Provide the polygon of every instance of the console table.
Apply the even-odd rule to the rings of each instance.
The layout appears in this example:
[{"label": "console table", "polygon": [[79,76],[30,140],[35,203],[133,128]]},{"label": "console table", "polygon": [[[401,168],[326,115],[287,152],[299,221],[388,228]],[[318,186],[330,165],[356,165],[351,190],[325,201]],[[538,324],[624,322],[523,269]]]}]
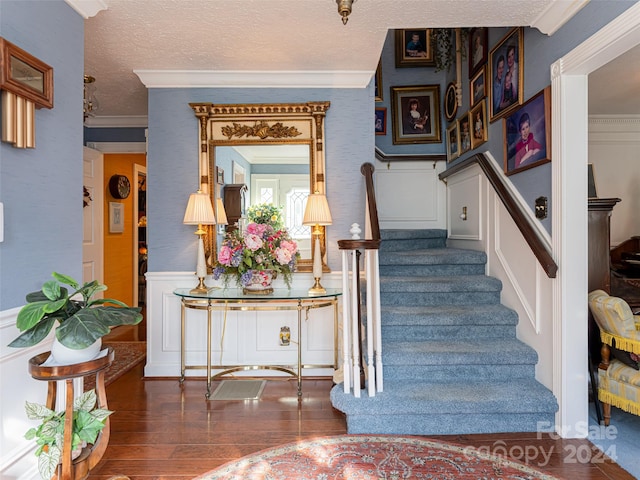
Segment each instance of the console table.
[{"label": "console table", "polygon": [[[338,325],[338,297],[343,293],[338,289],[327,289],[326,294],[310,295],[307,289],[275,289],[271,294],[244,294],[241,288],[212,289],[207,293],[191,293],[191,289],[181,288],[174,291],[175,295],[181,297],[181,369],[180,384],[184,382],[186,369],[206,369],[207,381],[206,399],[210,398],[212,378],[218,378],[237,371],[260,370],[275,370],[297,377],[298,397],[302,396],[302,368],[337,368],[338,364],[337,339]],[[215,365],[222,371],[212,376],[211,348],[212,342],[212,314],[214,310],[223,311],[226,319],[226,311],[260,311],[297,310],[298,337],[297,342],[297,365]],[[333,307],[334,325],[334,365],[302,365],[302,312],[324,307]],[[185,326],[187,309],[207,310],[207,342],[206,365],[185,365]]]}]

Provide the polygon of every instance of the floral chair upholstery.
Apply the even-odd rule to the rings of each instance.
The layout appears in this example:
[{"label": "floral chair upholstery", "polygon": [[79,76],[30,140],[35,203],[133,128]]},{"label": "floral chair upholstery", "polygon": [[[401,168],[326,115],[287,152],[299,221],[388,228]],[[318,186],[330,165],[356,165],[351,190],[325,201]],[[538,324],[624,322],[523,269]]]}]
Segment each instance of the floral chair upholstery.
[{"label": "floral chair upholstery", "polygon": [[609,426],[611,414],[611,405],[633,414],[640,416],[640,315],[633,315],[629,306],[623,299],[611,296],[601,290],[595,290],[589,294],[589,307],[594,318],[600,329],[602,344],[602,359],[598,371],[598,397],[604,407],[604,417],[605,425]]}]

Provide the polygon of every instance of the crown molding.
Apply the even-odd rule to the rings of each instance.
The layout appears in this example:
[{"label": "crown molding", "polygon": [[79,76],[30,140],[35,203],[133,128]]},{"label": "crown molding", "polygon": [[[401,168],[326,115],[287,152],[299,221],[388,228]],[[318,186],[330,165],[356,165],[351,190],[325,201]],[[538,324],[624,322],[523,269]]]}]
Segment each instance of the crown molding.
[{"label": "crown molding", "polygon": [[130,116],[97,116],[86,118],[84,125],[88,128],[148,128],[148,116],[144,115],[132,115]]},{"label": "crown molding", "polygon": [[590,1],[588,0],[562,0],[550,2],[548,5],[533,21],[529,26],[536,28],[541,32],[549,36],[553,34]]},{"label": "crown molding", "polygon": [[198,70],[133,70],[147,88],[366,88],[370,82],[374,72],[370,71],[220,71]]},{"label": "crown molding", "polygon": [[70,6],[77,12],[85,19],[95,16],[100,11],[108,9],[106,3],[102,0],[64,0]]}]

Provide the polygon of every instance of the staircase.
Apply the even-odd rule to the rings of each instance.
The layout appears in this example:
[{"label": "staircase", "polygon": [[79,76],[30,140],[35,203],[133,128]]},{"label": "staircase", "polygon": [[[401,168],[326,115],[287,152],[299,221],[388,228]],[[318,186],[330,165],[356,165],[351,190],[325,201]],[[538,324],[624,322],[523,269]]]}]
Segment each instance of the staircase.
[{"label": "staircase", "polygon": [[446,230],[387,230],[381,232],[382,241],[379,253],[384,391],[369,398],[365,389],[359,399],[343,391],[343,385],[336,385],[330,393],[333,406],[346,414],[348,433],[430,435],[538,431],[538,422],[546,422],[547,427],[554,424],[554,414],[558,408],[556,400],[550,391],[534,379],[537,352],[516,338],[517,313],[500,304],[501,281],[485,275],[486,253],[446,247]]}]

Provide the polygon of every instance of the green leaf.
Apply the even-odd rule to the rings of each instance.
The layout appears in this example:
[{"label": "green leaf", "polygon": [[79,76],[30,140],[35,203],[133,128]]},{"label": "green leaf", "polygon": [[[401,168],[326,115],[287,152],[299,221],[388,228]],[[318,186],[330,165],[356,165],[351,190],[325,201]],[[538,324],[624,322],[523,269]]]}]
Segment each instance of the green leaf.
[{"label": "green leaf", "polygon": [[43,294],[50,300],[52,301],[60,299],[61,292],[61,288],[59,283],[55,280],[51,280],[44,283],[42,289]]},{"label": "green leaf", "polygon": [[37,301],[39,302],[30,303],[26,305],[19,311],[16,322],[17,328],[21,331],[28,330],[38,323],[46,314],[45,308],[49,303],[49,301]]},{"label": "green leaf", "polygon": [[25,408],[28,419],[33,420],[41,420],[50,418],[54,416],[56,413],[43,405],[34,403],[27,401],[25,403]]},{"label": "green leaf", "polygon": [[55,301],[50,302],[44,306],[43,310],[44,310],[46,314],[54,313],[61,309],[65,306],[68,301],[68,299],[67,298],[63,298]]},{"label": "green leaf", "polygon": [[47,317],[32,328],[24,332],[9,344],[10,347],[19,348],[30,347],[36,345],[40,342],[45,339],[58,319],[57,317]]},{"label": "green leaf", "polygon": [[104,409],[96,409],[92,411],[91,410],[91,415],[94,419],[103,423],[105,419],[115,412]]},{"label": "green leaf", "polygon": [[82,395],[74,400],[74,410],[78,410],[82,411],[87,412],[91,411],[95,406],[97,402],[97,396],[94,388],[87,391]]},{"label": "green leaf", "polygon": [[43,479],[50,479],[54,476],[57,467],[60,462],[61,457],[62,453],[61,449],[55,445],[50,445],[47,452],[43,451],[38,458],[38,469],[40,474]]},{"label": "green leaf", "polygon": [[74,289],[78,289],[79,285],[79,284],[76,280],[69,276],[55,272],[53,272],[52,275],[59,282],[70,286]]}]

